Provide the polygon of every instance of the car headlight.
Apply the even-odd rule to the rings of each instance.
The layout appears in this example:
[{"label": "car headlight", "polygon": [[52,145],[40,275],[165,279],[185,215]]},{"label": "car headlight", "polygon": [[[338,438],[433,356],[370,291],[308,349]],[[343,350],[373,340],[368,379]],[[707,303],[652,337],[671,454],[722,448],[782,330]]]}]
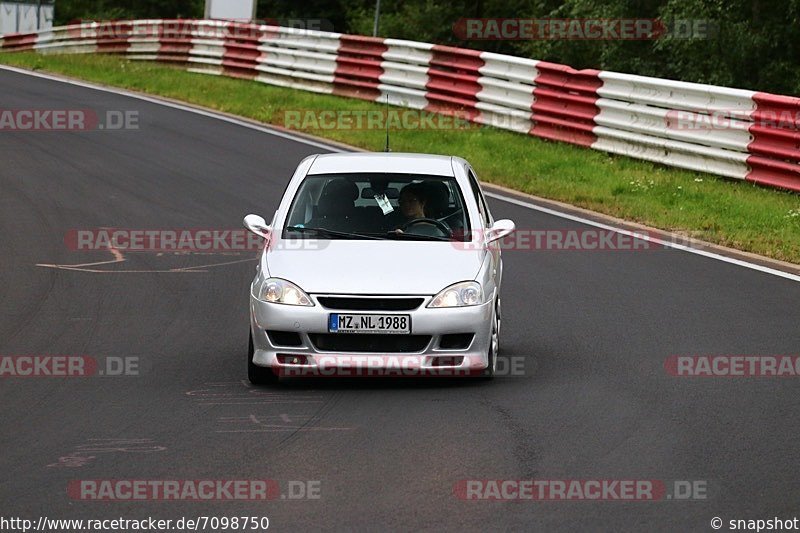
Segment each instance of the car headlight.
[{"label": "car headlight", "polygon": [[266,302],[300,306],[312,306],[314,305],[310,298],[304,291],[294,284],[288,281],[278,278],[267,278],[261,285],[258,291],[257,298],[262,301]]},{"label": "car headlight", "polygon": [[435,296],[427,307],[432,308],[442,308],[472,306],[483,303],[483,293],[481,285],[477,282],[473,281],[467,281],[454,284],[444,289]]}]

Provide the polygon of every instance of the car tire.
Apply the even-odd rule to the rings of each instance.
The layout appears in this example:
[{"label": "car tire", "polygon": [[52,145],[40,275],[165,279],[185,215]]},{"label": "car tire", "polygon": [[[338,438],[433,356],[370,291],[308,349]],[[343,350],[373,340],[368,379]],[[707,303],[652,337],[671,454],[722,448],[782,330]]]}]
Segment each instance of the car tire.
[{"label": "car tire", "polygon": [[255,385],[264,385],[273,384],[278,381],[277,376],[272,370],[271,368],[258,366],[253,363],[254,349],[254,345],[252,336],[252,332],[250,332],[249,339],[249,345],[247,361],[248,367],[248,377],[250,382]]},{"label": "car tire", "polygon": [[496,369],[497,352],[499,351],[500,308],[500,303],[498,298],[493,319],[493,324],[488,353],[488,367],[483,371],[481,376],[483,379],[490,380],[494,378]]},{"label": "car tire", "polygon": [[495,353],[496,357],[500,352],[500,339],[502,319],[501,301],[499,295],[496,304],[496,332]]}]

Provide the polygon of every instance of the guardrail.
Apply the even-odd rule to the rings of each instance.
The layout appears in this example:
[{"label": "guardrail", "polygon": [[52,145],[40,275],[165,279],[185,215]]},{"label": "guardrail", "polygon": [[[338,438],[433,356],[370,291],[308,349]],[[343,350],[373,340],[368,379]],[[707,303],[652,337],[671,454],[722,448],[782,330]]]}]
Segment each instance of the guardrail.
[{"label": "guardrail", "polygon": [[376,101],[386,98],[395,105],[469,117],[474,122],[644,160],[800,192],[800,98],[596,70],[575,70],[569,66],[479,51],[401,40],[366,37],[279,27],[206,20],[139,20],[71,25],[33,33],[0,36],[0,49],[7,51],[35,50],[40,53],[101,53],[122,54],[133,60],[151,60],[185,64],[189,71],[243,78],[274,85]]}]

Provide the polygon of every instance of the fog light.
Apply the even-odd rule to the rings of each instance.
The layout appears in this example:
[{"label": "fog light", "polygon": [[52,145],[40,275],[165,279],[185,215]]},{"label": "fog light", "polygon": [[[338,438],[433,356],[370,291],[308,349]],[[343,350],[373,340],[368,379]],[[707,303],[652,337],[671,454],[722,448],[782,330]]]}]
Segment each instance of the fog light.
[{"label": "fog light", "polygon": [[284,365],[308,365],[308,360],[306,355],[301,355],[277,354],[277,359],[278,363]]}]

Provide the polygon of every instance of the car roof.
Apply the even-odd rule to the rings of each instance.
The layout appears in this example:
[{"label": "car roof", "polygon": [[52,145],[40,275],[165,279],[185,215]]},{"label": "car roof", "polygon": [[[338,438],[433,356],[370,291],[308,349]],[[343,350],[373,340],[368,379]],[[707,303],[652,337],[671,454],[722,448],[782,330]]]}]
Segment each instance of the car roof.
[{"label": "car roof", "polygon": [[452,177],[454,174],[451,156],[407,153],[357,152],[355,153],[345,153],[325,154],[317,156],[308,171],[307,175],[347,173],[394,173],[431,175]]}]

